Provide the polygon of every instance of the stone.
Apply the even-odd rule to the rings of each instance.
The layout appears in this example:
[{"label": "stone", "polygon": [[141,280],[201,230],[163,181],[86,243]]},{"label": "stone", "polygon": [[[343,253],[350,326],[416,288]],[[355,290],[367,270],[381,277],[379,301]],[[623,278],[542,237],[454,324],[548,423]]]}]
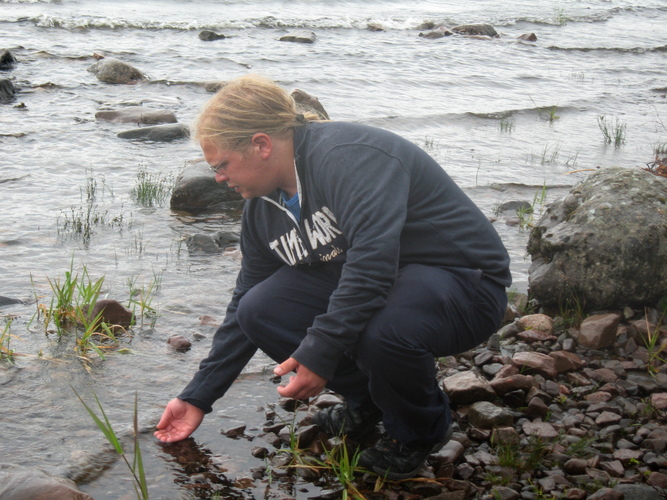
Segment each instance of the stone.
[{"label": "stone", "polygon": [[555,378],[558,373],[556,369],[555,360],[548,355],[536,352],[517,352],[512,358],[512,363],[521,371],[525,370],[528,373],[537,373],[548,378]]},{"label": "stone", "polygon": [[206,163],[202,161],[188,164],[176,179],[170,200],[170,209],[180,211],[189,211],[205,210],[220,207],[242,207],[244,202],[240,194],[227,187],[226,183],[216,183],[214,175]]},{"label": "stone", "polygon": [[624,494],[621,492],[611,488],[601,488],[594,493],[588,496],[586,500],[624,500]]},{"label": "stone", "polygon": [[209,254],[216,254],[221,253],[228,245],[239,242],[239,237],[237,233],[219,231],[212,234],[203,234],[199,233],[188,236],[185,241],[190,255]]},{"label": "stone", "polygon": [[141,72],[132,66],[115,58],[108,57],[104,57],[89,67],[88,71],[96,75],[99,80],[106,83],[121,84],[131,84],[146,78]]},{"label": "stone", "polygon": [[173,348],[178,351],[186,351],[190,349],[192,344],[188,339],[181,335],[173,335],[168,338],[167,343]]},{"label": "stone", "polygon": [[451,28],[451,31],[459,35],[476,36],[495,37],[499,37],[498,33],[491,25],[487,24],[470,24],[468,25],[461,25]]},{"label": "stone", "polygon": [[209,30],[202,30],[199,34],[199,39],[203,41],[213,41],[223,39],[227,37],[223,34],[219,34],[213,31]]},{"label": "stone", "polygon": [[21,304],[25,303],[22,300],[14,298],[2,296],[0,296],[0,307],[3,306],[8,305]]},{"label": "stone", "polygon": [[0,53],[0,70],[6,71],[12,69],[17,62],[15,57],[8,49],[3,49]]},{"label": "stone", "polygon": [[0,79],[0,104],[5,104],[9,103],[13,101],[15,97],[16,90],[11,80],[5,79]]},{"label": "stone", "polygon": [[529,272],[529,287],[532,296],[542,304],[556,306],[567,300],[576,300],[584,310],[651,304],[656,304],[667,292],[667,218],[664,213],[667,202],[667,178],[636,168],[611,167],[597,170],[569,191],[574,203],[565,203],[563,198],[549,205],[529,235],[528,252],[532,260]]},{"label": "stone", "polygon": [[596,425],[600,426],[604,426],[616,424],[623,418],[619,415],[608,411],[603,411],[595,420]]},{"label": "stone", "polygon": [[496,398],[496,394],[487,380],[483,378],[473,371],[464,371],[447,377],[442,380],[442,385],[445,392],[449,397],[450,401],[453,405],[468,404],[480,401],[491,401]]},{"label": "stone", "polygon": [[146,124],[151,125],[163,123],[176,123],[177,119],[173,111],[152,108],[141,106],[128,106],[122,108],[107,110],[101,110],[95,113],[95,118],[99,120],[109,121],[115,123],[127,123]]},{"label": "stone", "polygon": [[238,439],[239,437],[243,437],[246,429],[246,425],[241,423],[236,424],[231,424],[228,428],[220,430],[220,433],[230,438],[234,439]]},{"label": "stone", "polygon": [[18,468],[7,472],[0,473],[0,499],[5,500],[93,500],[92,497],[80,491],[74,481],[54,476],[40,470]]},{"label": "stone", "polygon": [[559,374],[565,373],[571,371],[579,370],[586,366],[586,362],[576,354],[565,350],[553,351],[548,354],[554,359],[556,369]]},{"label": "stone", "polygon": [[541,439],[549,440],[554,439],[558,437],[558,431],[550,423],[537,421],[539,422],[524,422],[522,428],[525,434],[529,436],[536,436]]},{"label": "stone", "polygon": [[110,299],[101,299],[95,303],[89,315],[89,321],[96,320],[98,325],[104,322],[108,327],[118,326],[124,328],[129,327],[132,323],[134,318],[132,312],[126,308],[116,300]]},{"label": "stone", "polygon": [[317,38],[314,32],[306,31],[299,31],[297,32],[290,33],[279,38],[279,41],[284,41],[298,43],[311,44],[315,42]]},{"label": "stone", "polygon": [[598,350],[611,346],[616,341],[616,335],[620,319],[620,314],[610,313],[612,314],[599,314],[590,316],[583,320],[580,326],[578,338],[579,344],[585,347]]},{"label": "stone", "polygon": [[652,393],[650,399],[651,404],[655,409],[663,410],[667,409],[667,393]]},{"label": "stone", "polygon": [[315,114],[319,120],[330,120],[329,115],[317,97],[312,96],[306,92],[299,89],[294,89],[290,94],[294,101],[295,102],[297,111],[304,114],[309,113]]},{"label": "stone", "polygon": [[527,34],[522,34],[517,37],[519,40],[526,41],[534,42],[537,41],[537,36],[533,33],[529,33]]},{"label": "stone", "polygon": [[117,137],[124,139],[131,139],[158,142],[171,142],[183,138],[188,138],[190,135],[190,128],[183,124],[163,124],[158,125],[133,129],[118,133]]},{"label": "stone", "polygon": [[470,424],[481,429],[492,429],[495,427],[500,427],[511,426],[514,421],[513,416],[505,409],[487,401],[481,401],[472,404],[468,410],[468,419]]},{"label": "stone", "polygon": [[522,330],[536,330],[551,335],[553,332],[554,326],[553,319],[547,315],[543,314],[530,314],[522,317],[516,322]]}]

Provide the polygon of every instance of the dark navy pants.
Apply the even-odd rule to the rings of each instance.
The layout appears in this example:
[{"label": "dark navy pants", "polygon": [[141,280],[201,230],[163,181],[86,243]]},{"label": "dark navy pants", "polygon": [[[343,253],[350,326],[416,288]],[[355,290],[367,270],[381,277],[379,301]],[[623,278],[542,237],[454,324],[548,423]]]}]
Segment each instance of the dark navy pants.
[{"label": "dark navy pants", "polygon": [[[355,345],[348,351],[339,364],[334,378],[328,382],[327,387],[343,396],[353,408],[373,403],[383,412],[383,423],[387,432],[394,438],[406,444],[423,444],[436,442],[443,437],[451,421],[447,398],[437,383],[434,358],[461,353],[480,344],[496,331],[504,314],[507,302],[506,290],[477,270],[457,268],[447,269],[411,264],[400,270],[397,280],[388,295],[385,307],[375,313]],[[241,299],[237,313],[239,324],[249,339],[276,362],[281,363],[290,357],[305,336],[315,317],[326,312],[330,295],[337,287],[339,275],[335,267],[297,268],[285,266],[269,278],[253,288]],[[308,367],[316,373],[318,367]]]}]

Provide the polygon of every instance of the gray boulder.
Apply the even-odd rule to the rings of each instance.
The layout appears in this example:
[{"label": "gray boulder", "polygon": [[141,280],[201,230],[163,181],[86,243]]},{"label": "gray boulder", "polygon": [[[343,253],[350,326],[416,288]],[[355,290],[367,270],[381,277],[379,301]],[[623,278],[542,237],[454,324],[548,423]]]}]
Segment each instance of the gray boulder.
[{"label": "gray boulder", "polygon": [[529,287],[532,295],[542,304],[555,306],[570,301],[575,301],[586,310],[637,305],[656,304],[667,292],[667,179],[644,170],[614,167],[597,171],[575,186],[567,196],[552,203],[530,234],[528,248],[532,261],[529,271]]},{"label": "gray boulder", "polygon": [[0,104],[5,104],[11,102],[14,98],[15,92],[16,92],[15,88],[13,84],[10,80],[6,79],[0,79]]},{"label": "gray boulder", "polygon": [[117,134],[118,138],[141,140],[157,142],[170,142],[178,139],[190,137],[190,130],[188,126],[181,124],[163,124],[158,125],[133,129],[121,132]]},{"label": "gray boulder", "polygon": [[299,89],[292,90],[291,96],[295,102],[297,110],[302,113],[313,113],[317,115],[320,120],[329,120],[329,116],[323,106],[317,98]]},{"label": "gray boulder", "polygon": [[88,71],[96,75],[99,80],[106,83],[123,84],[135,83],[146,78],[139,70],[128,64],[117,59],[109,57],[105,57],[88,68]]},{"label": "gray boulder", "polygon": [[225,35],[216,33],[216,32],[209,30],[204,30],[199,33],[199,36],[200,40],[205,41],[213,41],[221,39],[225,39],[226,37]]},{"label": "gray boulder", "polygon": [[98,111],[95,115],[95,119],[109,121],[116,123],[128,123],[145,124],[176,123],[177,119],[173,111],[160,109],[154,109],[142,106],[128,106],[122,108]]},{"label": "gray boulder", "polygon": [[204,162],[198,162],[187,166],[176,180],[170,202],[171,209],[184,211],[203,210],[224,206],[241,207],[244,201],[242,197],[232,189],[228,188],[225,183],[216,183],[214,174]]}]

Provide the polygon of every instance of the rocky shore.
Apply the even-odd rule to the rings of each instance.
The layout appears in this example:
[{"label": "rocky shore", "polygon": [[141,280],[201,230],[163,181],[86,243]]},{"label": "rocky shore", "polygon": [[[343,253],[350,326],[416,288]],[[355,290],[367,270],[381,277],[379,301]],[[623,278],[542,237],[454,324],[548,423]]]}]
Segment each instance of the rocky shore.
[{"label": "rocky shore", "polygon": [[[484,345],[460,356],[438,359],[439,379],[451,402],[455,422],[453,439],[430,459],[416,479],[399,482],[384,481],[373,474],[358,471],[347,489],[350,498],[393,499],[429,499],[448,500],[474,498],[493,500],[534,499],[667,499],[667,353],[667,329],[662,322],[665,310],[656,308],[604,311],[581,318],[575,310],[553,313],[530,313],[525,296],[518,296],[504,327]],[[254,479],[266,481],[270,498],[291,499],[297,495],[285,493],[304,480],[324,489],[310,498],[343,498],[345,488],[328,470],[307,466],[328,460],[324,449],[341,443],[339,439],[327,439],[311,421],[311,416],[321,408],[339,402],[335,394],[323,394],[306,405],[290,400],[280,401],[283,408],[294,411],[294,425],[269,410],[261,438],[271,445],[257,445],[252,454],[267,460],[267,466],[254,470]],[[348,443],[351,458],[358,443]],[[231,436],[240,429],[228,429],[225,433]]]}]

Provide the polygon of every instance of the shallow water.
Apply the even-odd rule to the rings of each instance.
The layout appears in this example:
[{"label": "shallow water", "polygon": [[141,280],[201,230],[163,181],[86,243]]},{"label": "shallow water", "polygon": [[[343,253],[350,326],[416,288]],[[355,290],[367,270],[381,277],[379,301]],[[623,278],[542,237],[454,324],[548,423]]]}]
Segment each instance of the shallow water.
[{"label": "shallow water", "polygon": [[[209,95],[200,84],[258,71],[273,78],[289,89],[299,88],[319,98],[332,119],[357,121],[388,128],[409,138],[433,155],[490,218],[503,201],[533,200],[545,185],[549,200],[562,195],[592,169],[613,165],[637,168],[654,159],[655,151],[667,149],[667,120],[664,28],[667,12],[664,1],[586,0],[522,2],[439,2],[211,1],[0,1],[0,48],[10,49],[20,62],[0,78],[11,78],[20,91],[14,103],[0,106],[0,193],[4,202],[0,217],[0,295],[23,298],[29,305],[2,307],[3,317],[13,316],[11,347],[18,354],[15,368],[0,371],[3,405],[0,455],[22,465],[66,470],[82,452],[100,450],[99,432],[91,425],[68,385],[90,398],[95,391],[118,426],[129,424],[135,390],[146,422],[159,416],[162,406],[182,388],[207,352],[215,328],[199,321],[205,314],[221,320],[239,267],[235,255],[190,256],[183,241],[189,234],[238,229],[238,220],[227,213],[200,215],[174,213],[165,206],[144,209],[130,197],[140,171],[175,177],[186,163],[202,157],[195,144],[186,140],[165,144],[120,140],[115,134],[133,127],[94,120],[101,107],[145,99],[145,106],[173,109],[181,123],[190,123]],[[128,303],[130,281],[142,288],[159,281],[152,303],[160,313],[154,325],[137,326],[122,343],[132,354],[112,353],[86,370],[73,356],[73,345],[46,335],[36,318],[35,296],[48,305],[52,295],[49,281],[62,279],[71,266],[96,278],[105,277],[104,295]],[[249,468],[263,464],[246,451],[255,444],[221,437],[218,432],[228,418],[260,426],[264,413],[255,409],[276,401],[275,388],[263,373],[271,364],[259,355],[248,368],[247,375],[216,407],[215,412],[195,435],[196,443],[224,459],[232,481],[248,475]],[[171,498],[188,493],[167,453],[147,435],[142,438],[156,497]],[[141,69],[151,79],[135,85],[111,85],[99,82],[88,70],[96,52],[119,58]],[[511,253],[515,290],[527,290],[526,231],[506,224],[507,213],[494,224]],[[492,24],[502,37],[492,40],[451,37],[431,41],[418,36],[424,20],[451,26],[478,22]],[[84,488],[97,498],[120,498],[132,491],[121,465],[117,465]],[[96,227],[88,243],[63,229],[66,221],[88,205],[114,223]],[[625,127],[625,142],[617,146],[605,142],[598,123],[599,116]],[[187,353],[173,353],[164,341],[172,334],[204,335]],[[303,29],[315,32],[318,39],[312,46],[277,41],[281,35]],[[202,42],[197,36],[205,28],[229,35],[225,40]],[[517,35],[535,32],[538,42],[519,42]],[[365,29],[370,22],[386,27],[380,33]]]}]

